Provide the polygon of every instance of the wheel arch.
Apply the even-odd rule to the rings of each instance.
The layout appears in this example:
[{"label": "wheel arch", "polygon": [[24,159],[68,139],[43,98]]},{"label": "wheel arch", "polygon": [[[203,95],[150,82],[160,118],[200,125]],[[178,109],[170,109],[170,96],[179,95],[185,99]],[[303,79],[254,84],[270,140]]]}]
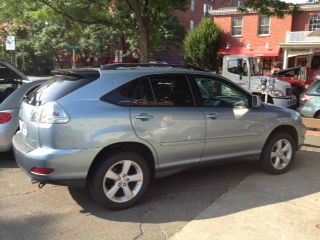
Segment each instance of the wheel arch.
[{"label": "wheel arch", "polygon": [[147,163],[151,171],[151,176],[154,177],[157,166],[157,163],[155,154],[149,147],[142,143],[136,142],[120,142],[118,143],[114,143],[105,147],[98,153],[94,159],[91,164],[87,175],[87,179],[91,177],[94,171],[99,165],[101,162],[105,161],[105,157],[104,159],[103,156],[110,156],[120,151],[124,152],[133,152],[143,156]]},{"label": "wheel arch", "polygon": [[315,118],[320,118],[320,110],[319,110],[315,112],[314,117]]},{"label": "wheel arch", "polygon": [[280,125],[273,129],[266,140],[263,149],[264,149],[268,141],[276,134],[280,132],[284,132],[290,135],[293,139],[295,144],[294,149],[297,150],[298,150],[299,141],[298,136],[298,132],[295,127],[294,127],[290,125]]}]

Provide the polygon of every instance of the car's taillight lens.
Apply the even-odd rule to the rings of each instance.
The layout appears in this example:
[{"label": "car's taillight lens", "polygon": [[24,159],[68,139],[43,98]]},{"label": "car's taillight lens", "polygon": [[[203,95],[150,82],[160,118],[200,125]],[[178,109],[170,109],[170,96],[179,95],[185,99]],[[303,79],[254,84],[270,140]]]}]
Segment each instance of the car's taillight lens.
[{"label": "car's taillight lens", "polygon": [[49,175],[55,170],[52,168],[41,168],[33,167],[31,170],[32,173],[38,175]]},{"label": "car's taillight lens", "polygon": [[10,122],[12,118],[12,115],[9,113],[4,112],[0,112],[0,124],[4,124]]},{"label": "car's taillight lens", "polygon": [[67,123],[70,119],[68,113],[64,110],[62,106],[55,102],[50,102],[38,107],[36,111],[33,112],[30,119],[35,122],[49,124],[58,124]]},{"label": "car's taillight lens", "polygon": [[301,105],[305,105],[307,102],[313,98],[315,97],[313,96],[307,95],[303,95],[301,98]]}]

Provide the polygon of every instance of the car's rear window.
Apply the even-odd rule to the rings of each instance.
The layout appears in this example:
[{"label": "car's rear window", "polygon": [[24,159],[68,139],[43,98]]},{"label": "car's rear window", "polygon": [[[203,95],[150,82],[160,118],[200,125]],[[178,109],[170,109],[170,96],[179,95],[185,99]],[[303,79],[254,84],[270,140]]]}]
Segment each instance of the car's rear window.
[{"label": "car's rear window", "polygon": [[306,94],[311,95],[319,95],[320,97],[320,81],[316,81],[315,83],[310,86],[306,92]]},{"label": "car's rear window", "polygon": [[93,81],[92,79],[78,78],[67,78],[69,77],[64,78],[63,76],[53,78],[39,88],[36,89],[29,94],[25,99],[25,100],[28,104],[35,105],[35,106],[42,105],[48,102],[55,101],[80,88],[89,83]]},{"label": "car's rear window", "polygon": [[3,82],[0,81],[0,103],[2,103],[9,95],[15,91],[15,89],[17,89],[21,84],[18,83]]}]

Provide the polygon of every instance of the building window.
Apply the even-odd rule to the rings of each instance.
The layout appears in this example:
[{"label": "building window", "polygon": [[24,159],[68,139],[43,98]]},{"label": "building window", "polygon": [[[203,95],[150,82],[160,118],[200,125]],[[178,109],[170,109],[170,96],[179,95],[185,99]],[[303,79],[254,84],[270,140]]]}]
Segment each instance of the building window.
[{"label": "building window", "polygon": [[243,18],[241,17],[235,17],[233,18],[232,19],[232,36],[242,36],[243,22]]},{"label": "building window", "polygon": [[193,31],[195,28],[195,22],[192,20],[190,20],[190,31]]},{"label": "building window", "polygon": [[195,12],[195,10],[196,0],[191,0],[191,12]]},{"label": "building window", "polygon": [[311,16],[309,22],[309,31],[314,31],[320,28],[320,15],[313,15],[315,16]]},{"label": "building window", "polygon": [[258,35],[270,35],[270,17],[268,16],[260,16],[259,19],[259,30]]}]

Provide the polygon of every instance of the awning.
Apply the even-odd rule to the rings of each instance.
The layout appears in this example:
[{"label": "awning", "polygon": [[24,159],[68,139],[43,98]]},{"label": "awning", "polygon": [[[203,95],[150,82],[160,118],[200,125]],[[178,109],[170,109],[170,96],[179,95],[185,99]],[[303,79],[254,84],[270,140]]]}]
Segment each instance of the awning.
[{"label": "awning", "polygon": [[279,46],[274,47],[270,48],[266,48],[261,46],[262,47],[252,47],[252,49],[251,49],[244,47],[231,47],[227,49],[228,48],[220,48],[218,52],[219,57],[220,56],[227,55],[243,55],[247,56],[264,57],[275,57],[279,56]]}]

